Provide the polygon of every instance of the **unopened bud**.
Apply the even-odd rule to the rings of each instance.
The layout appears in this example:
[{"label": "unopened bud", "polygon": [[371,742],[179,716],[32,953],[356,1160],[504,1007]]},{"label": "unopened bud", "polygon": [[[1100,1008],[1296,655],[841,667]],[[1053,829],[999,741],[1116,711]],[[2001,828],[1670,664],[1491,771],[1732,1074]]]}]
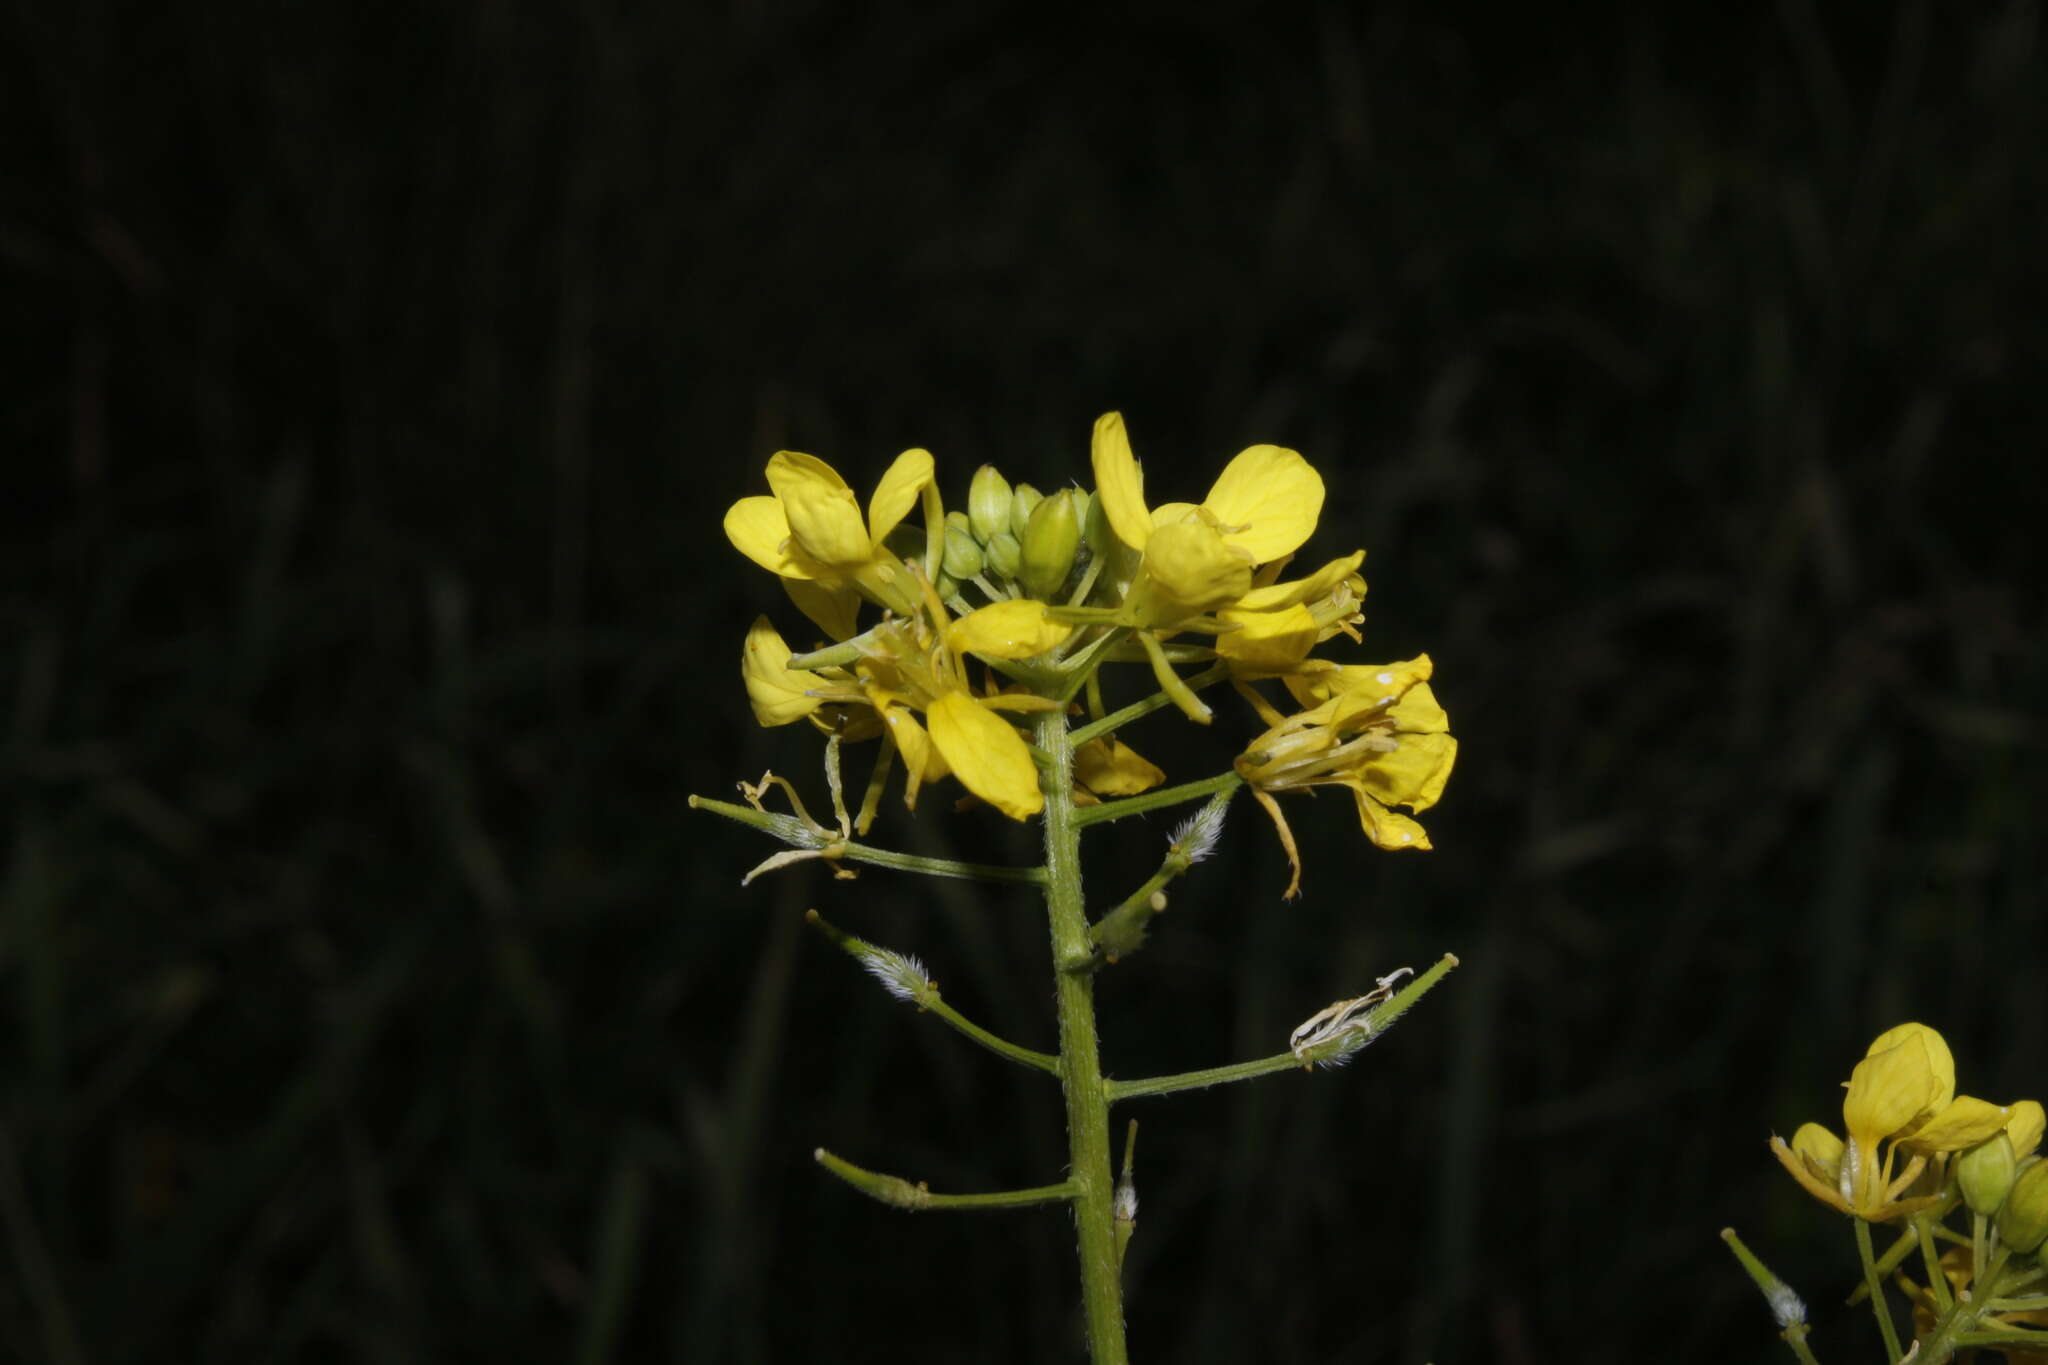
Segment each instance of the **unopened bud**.
[{"label": "unopened bud", "polygon": [[1958,1155],[1955,1167],[1957,1181],[1965,1201],[1974,1213],[1987,1216],[1995,1213],[2005,1199],[2015,1179],[2017,1162],[2012,1145],[2005,1132],[2000,1132]]},{"label": "unopened bud", "polygon": [[1031,516],[1044,497],[1035,487],[1026,483],[1018,483],[1013,490],[1009,523],[1007,529],[1022,542]]},{"label": "unopened bud", "polygon": [[1022,538],[1021,569],[1024,586],[1031,596],[1048,602],[1057,594],[1072,568],[1081,539],[1072,490],[1063,489],[1038,502]]},{"label": "unopened bud", "polygon": [[976,472],[971,482],[968,503],[968,513],[975,538],[985,546],[996,535],[1009,529],[1013,493],[1010,484],[992,465],[983,465]]},{"label": "unopened bud", "polygon": [[1086,496],[1086,506],[1081,518],[1085,540],[1093,554],[1100,557],[1109,553],[1112,548],[1121,543],[1116,540],[1099,493],[1091,491]]},{"label": "unopened bud", "polygon": [[1997,1215],[1997,1226],[2002,1239],[2017,1252],[2032,1253],[2048,1238],[2048,1161],[2035,1159],[2022,1168],[2013,1182]]},{"label": "unopened bud", "polygon": [[1005,531],[995,535],[987,541],[984,547],[984,554],[986,565],[1003,577],[1014,578],[1018,573],[1021,562],[1021,546],[1016,538]]},{"label": "unopened bud", "polygon": [[944,573],[956,579],[970,579],[981,573],[984,562],[983,550],[969,530],[948,523],[945,533],[943,563]]}]

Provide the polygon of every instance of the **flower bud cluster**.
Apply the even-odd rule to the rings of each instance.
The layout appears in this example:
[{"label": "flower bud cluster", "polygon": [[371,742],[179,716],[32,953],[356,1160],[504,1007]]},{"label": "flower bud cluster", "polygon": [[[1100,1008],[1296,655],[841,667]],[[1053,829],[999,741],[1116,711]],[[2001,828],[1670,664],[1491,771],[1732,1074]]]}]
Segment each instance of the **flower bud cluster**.
[{"label": "flower bud cluster", "polygon": [[[735,549],[778,578],[792,603],[835,644],[797,653],[764,617],[749,632],[742,669],[757,720],[771,727],[805,719],[845,743],[880,738],[882,753],[858,827],[864,832],[888,769],[900,758],[907,803],[923,784],[954,776],[980,800],[1021,821],[1044,809],[1037,766],[1018,728],[1028,716],[1070,712],[1084,691],[1092,715],[1104,717],[1104,666],[1144,664],[1163,696],[1197,724],[1213,717],[1194,689],[1228,679],[1265,727],[1225,777],[1249,787],[1273,821],[1300,882],[1299,857],[1276,796],[1331,783],[1353,791],[1364,833],[1381,849],[1429,848],[1429,839],[1411,816],[1436,802],[1456,756],[1447,718],[1430,693],[1428,656],[1391,664],[1342,664],[1310,654],[1339,635],[1357,642],[1365,588],[1358,549],[1291,580],[1281,576],[1314,531],[1326,496],[1322,476],[1298,451],[1255,444],[1230,460],[1200,503],[1151,501],[1120,414],[1097,420],[1090,452],[1096,487],[1042,491],[984,464],[970,479],[963,506],[945,509],[932,455],[914,448],[894,460],[865,504],[824,460],[784,450],[767,462],[768,494],[742,498],[727,511],[724,528]],[[1106,731],[1076,746],[1070,772],[1076,802],[1126,798],[1164,784],[1165,773]],[[1294,705],[1283,712],[1255,688],[1277,682]],[[883,619],[863,629],[860,616],[878,606]],[[1207,666],[1199,679],[1180,676],[1183,665]]]},{"label": "flower bud cluster", "polygon": [[967,510],[947,513],[943,557],[934,583],[940,598],[951,603],[959,598],[962,584],[979,581],[993,601],[1008,596],[1011,589],[1021,589],[1024,595],[1043,602],[1059,601],[1079,569],[1085,568],[1083,533],[1093,496],[1071,487],[1045,496],[1027,482],[1013,485],[992,465],[982,465],[971,480]]}]

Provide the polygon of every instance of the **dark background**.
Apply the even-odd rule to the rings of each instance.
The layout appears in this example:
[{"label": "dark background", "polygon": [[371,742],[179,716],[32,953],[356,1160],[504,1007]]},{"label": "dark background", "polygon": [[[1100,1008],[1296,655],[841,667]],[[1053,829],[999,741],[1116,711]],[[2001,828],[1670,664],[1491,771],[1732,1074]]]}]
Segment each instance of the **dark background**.
[{"label": "dark background", "polygon": [[[2044,1080],[2041,502],[2044,176],[2040,5],[1785,4],[1674,17],[1622,5],[1447,20],[1435,6],[1102,6],[1086,24],[971,2],[919,17],[829,6],[77,4],[8,8],[0,246],[5,271],[4,920],[0,920],[0,1356],[32,1361],[1074,1359],[1079,1334],[1064,1214],[903,1215],[818,1172],[812,1147],[960,1192],[1058,1180],[1064,1156],[1056,1092],[893,1003],[799,921],[804,907],[926,961],[956,1007],[1028,1045],[1053,1046],[1042,919],[1026,897],[869,872],[848,885],[810,866],[737,887],[771,844],[685,805],[773,765],[820,793],[814,735],[754,728],[736,674],[741,631],[757,611],[802,623],[717,528],[778,447],[818,453],[864,490],[898,449],[930,446],[955,504],[983,460],[1045,488],[1085,475],[1089,423],[1120,407],[1159,496],[1193,497],[1249,441],[1293,445],[1327,472],[1331,497],[1311,559],[1368,547],[1367,660],[1430,651],[1464,751],[1426,856],[1374,854],[1342,801],[1292,801],[1308,894],[1284,906],[1278,846],[1241,799],[1221,858],[1182,882],[1150,948],[1103,979],[1105,1061],[1125,1077],[1267,1054],[1315,1007],[1450,950],[1467,965],[1350,1069],[1137,1104],[1142,1214],[1127,1273],[1134,1352],[1148,1361],[1772,1359],[1771,1320],[1715,1236],[1733,1223],[1813,1301],[1824,1357],[1871,1352],[1848,1229],[1776,1170],[1765,1137],[1825,1118],[1869,1036],[1909,1016],[1944,1030],[1972,1093],[2039,1096]],[[932,799],[879,842],[1028,860],[1029,834]],[[1120,896],[1159,854],[1163,817],[1091,835],[1091,902]],[[1226,705],[1213,742],[1162,715],[1130,736],[1185,777],[1214,770],[1251,726]]]}]

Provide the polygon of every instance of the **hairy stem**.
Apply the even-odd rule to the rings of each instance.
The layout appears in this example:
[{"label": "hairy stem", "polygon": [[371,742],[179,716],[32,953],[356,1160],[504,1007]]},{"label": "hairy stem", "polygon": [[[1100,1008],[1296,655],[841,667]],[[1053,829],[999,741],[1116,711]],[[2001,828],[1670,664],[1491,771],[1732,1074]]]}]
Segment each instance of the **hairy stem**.
[{"label": "hairy stem", "polygon": [[1069,1135],[1070,1173],[1087,1333],[1093,1365],[1124,1365],[1127,1360],[1115,1228],[1107,1098],[1099,1061],[1091,974],[1067,969],[1090,959],[1091,947],[1083,899],[1079,852],[1080,829],[1072,799],[1072,743],[1064,713],[1048,711],[1036,719],[1036,741],[1054,760],[1044,775],[1046,856],[1044,876],[1060,1033],[1060,1068]]}]

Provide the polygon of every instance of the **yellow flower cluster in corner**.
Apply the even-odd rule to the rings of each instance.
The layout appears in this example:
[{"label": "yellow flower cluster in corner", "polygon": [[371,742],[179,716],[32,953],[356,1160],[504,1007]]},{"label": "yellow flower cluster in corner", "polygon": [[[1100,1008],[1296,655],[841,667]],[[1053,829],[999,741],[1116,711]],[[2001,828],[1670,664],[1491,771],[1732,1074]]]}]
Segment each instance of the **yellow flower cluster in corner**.
[{"label": "yellow flower cluster in corner", "polygon": [[[1041,767],[1017,727],[1019,717],[1087,700],[1098,708],[1105,665],[1141,664],[1189,718],[1206,724],[1212,715],[1178,665],[1209,665],[1198,685],[1228,677],[1266,726],[1234,765],[1274,819],[1299,881],[1299,857],[1274,795],[1332,783],[1352,790],[1365,834],[1382,849],[1430,847],[1412,815],[1437,801],[1456,756],[1447,718],[1430,691],[1428,657],[1391,665],[1343,665],[1311,654],[1336,635],[1359,639],[1363,550],[1337,557],[1298,580],[1281,576],[1315,529],[1326,497],[1322,476],[1297,451],[1256,444],[1231,459],[1200,503],[1146,503],[1144,477],[1119,413],[1096,421],[1091,456],[1097,487],[1040,493],[985,466],[974,478],[966,511],[945,511],[930,453],[907,450],[891,465],[865,507],[832,467],[810,455],[781,451],[767,463],[770,494],[739,499],[725,515],[725,532],[740,553],[777,576],[795,605],[831,643],[798,658],[764,616],[749,631],[742,668],[757,719],[766,726],[806,719],[841,740],[881,739],[881,771],[900,756],[909,803],[925,783],[954,775],[978,798],[1020,821],[1042,810]],[[1125,744],[1104,735],[1076,754],[1077,800],[1128,797],[1165,782],[1166,774]],[[1254,683],[1279,680],[1298,709],[1286,715],[1257,693]],[[881,620],[863,628],[862,610],[878,607]]]},{"label": "yellow flower cluster in corner", "polygon": [[2008,1106],[1956,1094],[1954,1060],[1942,1035],[1926,1025],[1908,1022],[1880,1034],[1851,1073],[1843,1103],[1843,1136],[1812,1121],[1799,1127],[1790,1144],[1774,1135],[1769,1146],[1782,1165],[1812,1195],[1830,1206],[1871,1222],[1891,1222],[1944,1203],[1953,1178],[1968,1197],[1981,1153],[2003,1154],[2006,1177],[1987,1213],[2004,1205],[2017,1162],[2032,1154],[2043,1134],[2043,1106],[2027,1099]]}]

